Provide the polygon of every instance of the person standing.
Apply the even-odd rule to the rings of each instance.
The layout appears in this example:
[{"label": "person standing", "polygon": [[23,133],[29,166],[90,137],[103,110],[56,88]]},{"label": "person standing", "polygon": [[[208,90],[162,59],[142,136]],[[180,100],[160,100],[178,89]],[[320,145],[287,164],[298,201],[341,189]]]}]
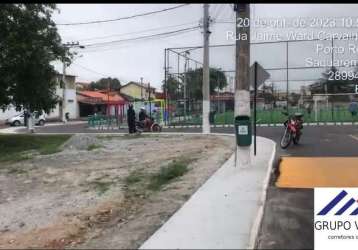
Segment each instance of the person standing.
[{"label": "person standing", "polygon": [[352,119],[355,120],[356,114],[357,116],[358,108],[358,103],[356,101],[352,101],[349,106],[348,109],[352,116]]},{"label": "person standing", "polygon": [[133,107],[133,104],[129,104],[129,107],[127,111],[127,119],[129,131],[130,135],[131,134],[136,132],[135,125],[135,111]]}]

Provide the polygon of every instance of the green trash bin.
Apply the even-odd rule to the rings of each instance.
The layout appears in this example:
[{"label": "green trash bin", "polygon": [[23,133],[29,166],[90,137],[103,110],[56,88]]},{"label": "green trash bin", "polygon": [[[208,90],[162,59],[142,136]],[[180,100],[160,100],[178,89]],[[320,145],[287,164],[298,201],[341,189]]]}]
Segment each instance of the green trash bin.
[{"label": "green trash bin", "polygon": [[250,146],[252,143],[252,128],[250,118],[249,116],[236,116],[235,119],[235,130],[237,145],[240,146]]}]

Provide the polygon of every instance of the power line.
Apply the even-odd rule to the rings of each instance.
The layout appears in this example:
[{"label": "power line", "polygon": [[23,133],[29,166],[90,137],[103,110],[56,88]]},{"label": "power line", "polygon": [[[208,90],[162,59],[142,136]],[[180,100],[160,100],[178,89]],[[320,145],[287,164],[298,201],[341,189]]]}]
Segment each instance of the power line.
[{"label": "power line", "polygon": [[[125,48],[136,45],[134,43],[130,44],[129,43],[125,44],[115,44],[109,47],[110,46],[102,47],[94,47],[84,51],[81,53],[92,53],[110,51],[111,51]],[[177,35],[181,35],[183,36],[188,34],[191,32],[196,31],[194,30],[190,30],[190,31],[169,35],[164,36],[156,37],[145,39],[133,41],[134,42],[144,42],[151,39],[164,39],[172,37]]]},{"label": "power line", "polygon": [[[129,47],[135,45],[134,43],[130,44],[126,43],[128,44],[115,44],[109,47],[110,46],[100,47],[94,47],[84,51],[81,53],[89,53],[98,52],[111,51]],[[178,35],[183,35],[188,34],[191,32],[196,31],[194,30],[190,30],[190,31],[179,33],[175,33],[175,34],[157,37],[133,41],[134,42],[144,42],[151,39],[164,39],[172,37]]]},{"label": "power line", "polygon": [[85,47],[102,46],[110,45],[114,43],[125,42],[129,41],[133,41],[143,39],[154,38],[156,37],[169,35],[173,34],[186,32],[198,29],[201,26],[193,26],[195,27],[186,28],[172,31],[168,32],[160,33],[149,35],[131,38],[125,39],[115,40],[106,42],[102,42],[89,44],[84,44]]},{"label": "power line", "polygon": [[117,34],[110,35],[97,37],[92,37],[79,40],[77,41],[88,41],[100,39],[113,37],[122,36],[133,34],[138,34],[147,32],[152,31],[159,30],[176,27],[184,26],[186,25],[198,23],[197,21],[193,22],[189,22],[175,25],[165,26],[154,28],[141,30],[132,32]]},{"label": "power line", "polygon": [[91,69],[84,66],[80,65],[76,63],[72,63],[72,64],[88,71],[96,74],[99,75],[106,77],[108,77],[108,75],[103,74]]},{"label": "power line", "polygon": [[117,18],[113,19],[99,20],[84,22],[65,23],[55,24],[60,26],[78,25],[83,25],[99,23],[104,23],[116,21],[125,20],[138,17],[146,16],[163,12],[171,10],[176,9],[189,5],[190,4],[183,4],[181,5],[175,6],[173,7],[155,11],[147,12],[130,16]]}]

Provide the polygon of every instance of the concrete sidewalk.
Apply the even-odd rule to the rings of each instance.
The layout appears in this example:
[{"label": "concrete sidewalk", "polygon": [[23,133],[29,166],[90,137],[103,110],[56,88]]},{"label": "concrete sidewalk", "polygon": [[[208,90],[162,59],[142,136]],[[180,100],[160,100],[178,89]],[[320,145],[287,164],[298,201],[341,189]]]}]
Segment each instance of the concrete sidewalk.
[{"label": "concrete sidewalk", "polygon": [[248,168],[242,169],[234,167],[234,155],[201,187],[192,196],[173,216],[140,247],[141,249],[241,249],[254,248],[255,241],[258,231],[262,216],[268,182],[275,154],[276,144],[272,141],[262,137],[257,137],[257,156],[252,158],[252,166]]}]

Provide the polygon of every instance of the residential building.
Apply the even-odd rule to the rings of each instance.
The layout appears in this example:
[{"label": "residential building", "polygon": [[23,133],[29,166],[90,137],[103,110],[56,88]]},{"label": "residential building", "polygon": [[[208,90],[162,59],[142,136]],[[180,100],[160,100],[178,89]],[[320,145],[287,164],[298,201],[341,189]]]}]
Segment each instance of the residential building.
[{"label": "residential building", "polygon": [[121,87],[120,92],[135,99],[136,100],[149,100],[149,95],[151,99],[154,99],[155,97],[155,88],[153,87],[149,87],[150,85],[150,83],[143,83],[143,84],[136,82],[131,81],[131,82],[128,83]]},{"label": "residential building", "polygon": [[[66,75],[65,77],[66,87],[66,91],[65,96],[66,100],[65,113],[69,112],[69,118],[72,119],[77,119],[78,117],[78,106],[76,96],[76,76],[74,75]],[[48,115],[47,118],[49,119],[58,120],[62,120],[62,113],[63,109],[62,107],[63,91],[62,74],[58,73],[55,77],[57,85],[56,92],[60,99],[59,103],[56,106]]]}]

